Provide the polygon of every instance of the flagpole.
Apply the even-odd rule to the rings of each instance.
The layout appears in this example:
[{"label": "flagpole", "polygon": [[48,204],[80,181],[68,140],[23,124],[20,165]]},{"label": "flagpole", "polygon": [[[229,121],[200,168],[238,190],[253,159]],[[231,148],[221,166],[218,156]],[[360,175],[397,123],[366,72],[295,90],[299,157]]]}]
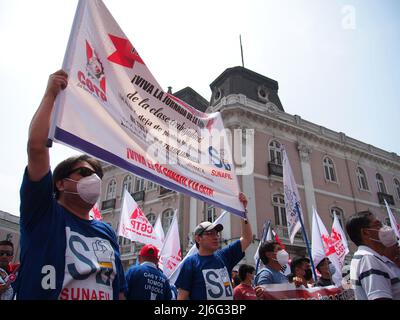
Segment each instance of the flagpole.
[{"label": "flagpole", "polygon": [[296,202],[295,205],[296,210],[298,215],[301,226],[301,228],[306,245],[306,247],[310,262],[312,269],[312,270],[314,277],[316,283],[318,280],[316,273],[314,264],[308,240],[303,222],[300,212],[299,205],[298,207],[298,202]]}]

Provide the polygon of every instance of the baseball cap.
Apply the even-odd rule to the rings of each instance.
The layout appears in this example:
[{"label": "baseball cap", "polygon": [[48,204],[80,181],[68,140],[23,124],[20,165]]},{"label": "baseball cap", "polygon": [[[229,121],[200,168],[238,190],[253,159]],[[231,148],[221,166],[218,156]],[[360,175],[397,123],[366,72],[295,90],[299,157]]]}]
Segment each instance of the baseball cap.
[{"label": "baseball cap", "polygon": [[141,256],[153,259],[158,259],[159,251],[154,245],[150,244],[146,244],[145,247],[144,245],[140,251],[139,256]]},{"label": "baseball cap", "polygon": [[215,229],[218,233],[219,232],[223,230],[223,226],[222,224],[218,224],[212,223],[208,221],[203,221],[205,222],[201,222],[195,229],[194,232],[194,236],[203,234],[203,232],[208,231]]},{"label": "baseball cap", "polygon": [[295,272],[296,267],[303,263],[303,262],[307,262],[310,263],[310,261],[307,257],[301,256],[297,256],[293,258],[291,262],[291,273],[294,274]]}]

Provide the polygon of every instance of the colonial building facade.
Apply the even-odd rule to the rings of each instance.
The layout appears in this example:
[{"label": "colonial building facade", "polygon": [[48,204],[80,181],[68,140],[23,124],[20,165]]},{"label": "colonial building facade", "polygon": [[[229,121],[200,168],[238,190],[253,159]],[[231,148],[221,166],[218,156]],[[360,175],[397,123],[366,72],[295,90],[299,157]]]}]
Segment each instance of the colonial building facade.
[{"label": "colonial building facade", "polygon": [[13,263],[19,262],[20,250],[20,227],[19,222],[20,218],[4,211],[0,211],[0,241],[7,240],[12,242],[14,247],[14,252]]},{"label": "colonial building facade", "polygon": [[[253,258],[261,235],[264,222],[269,219],[291,255],[305,255],[305,243],[300,231],[296,237],[293,245],[289,242],[286,224],[282,177],[282,147],[286,150],[301,197],[306,231],[310,238],[311,233],[312,207],[316,208],[327,229],[331,229],[334,212],[338,215],[343,226],[349,216],[358,211],[369,209],[383,221],[387,221],[387,216],[384,199],[388,202],[397,220],[400,221],[400,158],[397,154],[385,151],[347,136],[343,133],[334,131],[285,112],[278,95],[278,82],[242,67],[236,67],[225,70],[210,86],[212,93],[210,104],[189,87],[174,94],[203,112],[221,112],[225,127],[231,130],[250,130],[254,135],[242,139],[243,145],[254,142],[253,155],[246,155],[245,159],[254,159],[252,173],[238,176],[241,189],[248,197],[248,217],[253,229],[254,241],[247,251],[243,262],[254,263]],[[104,164],[103,190],[99,205],[105,221],[111,224],[114,229],[118,227],[122,194],[125,187],[131,193],[152,223],[161,215],[163,227],[166,232],[172,220],[174,209],[178,209],[182,252],[185,253],[192,244],[192,232],[198,223],[205,220],[213,221],[221,212],[219,208],[167,189],[110,165]],[[225,221],[221,241],[224,245],[240,237],[240,218],[229,214]],[[135,263],[138,245],[120,238],[122,258],[125,267]],[[355,245],[349,240],[351,252],[355,251]]]}]

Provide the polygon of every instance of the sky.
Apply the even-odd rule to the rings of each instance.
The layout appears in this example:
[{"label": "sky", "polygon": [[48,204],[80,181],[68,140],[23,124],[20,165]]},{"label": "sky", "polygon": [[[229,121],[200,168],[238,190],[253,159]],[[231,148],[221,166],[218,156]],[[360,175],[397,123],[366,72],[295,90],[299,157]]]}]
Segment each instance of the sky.
[{"label": "sky", "polygon": [[[286,113],[299,115],[304,119],[383,149],[400,155],[399,129],[400,117],[400,1],[396,0],[249,0],[245,2],[240,0],[171,0],[167,1],[103,0],[105,4],[164,90],[171,86],[174,93],[188,85],[209,101],[211,94],[209,84],[228,68],[241,65],[239,34],[242,38],[245,67],[279,82],[279,96]],[[50,74],[61,68],[78,0],[0,0],[0,102],[0,210],[19,216],[19,190],[27,160],[26,146],[30,121],[40,103]],[[64,159],[79,152],[63,145],[55,144],[50,151],[52,169]]]}]

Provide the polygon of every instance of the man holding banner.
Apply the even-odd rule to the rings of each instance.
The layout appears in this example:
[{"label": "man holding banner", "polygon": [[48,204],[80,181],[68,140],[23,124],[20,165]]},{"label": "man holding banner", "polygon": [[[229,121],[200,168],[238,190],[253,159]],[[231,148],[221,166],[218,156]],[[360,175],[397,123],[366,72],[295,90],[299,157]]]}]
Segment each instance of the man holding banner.
[{"label": "man holding banner", "polygon": [[[199,251],[185,260],[182,264],[181,270],[175,284],[178,289],[178,300],[233,300],[233,290],[230,277],[233,268],[244,256],[245,251],[252,241],[252,231],[247,219],[243,219],[241,225],[241,238],[233,242],[222,249],[218,250],[220,244],[219,237],[219,233],[223,228],[222,224],[217,224],[206,221],[199,224],[194,231],[194,239]],[[247,200],[244,194],[240,193],[239,199],[243,204],[245,209],[247,206]]]},{"label": "man holding banner", "polygon": [[109,300],[123,298],[123,292],[126,285],[116,235],[110,226],[100,221],[90,219],[89,212],[98,199],[101,189],[102,168],[97,160],[85,155],[70,158],[60,163],[52,173],[50,169],[49,149],[46,145],[49,132],[50,119],[56,97],[62,89],[67,88],[68,76],[61,70],[51,75],[42,101],[31,122],[28,143],[28,165],[25,171],[20,192],[21,200],[21,266],[17,288],[17,299]]}]

